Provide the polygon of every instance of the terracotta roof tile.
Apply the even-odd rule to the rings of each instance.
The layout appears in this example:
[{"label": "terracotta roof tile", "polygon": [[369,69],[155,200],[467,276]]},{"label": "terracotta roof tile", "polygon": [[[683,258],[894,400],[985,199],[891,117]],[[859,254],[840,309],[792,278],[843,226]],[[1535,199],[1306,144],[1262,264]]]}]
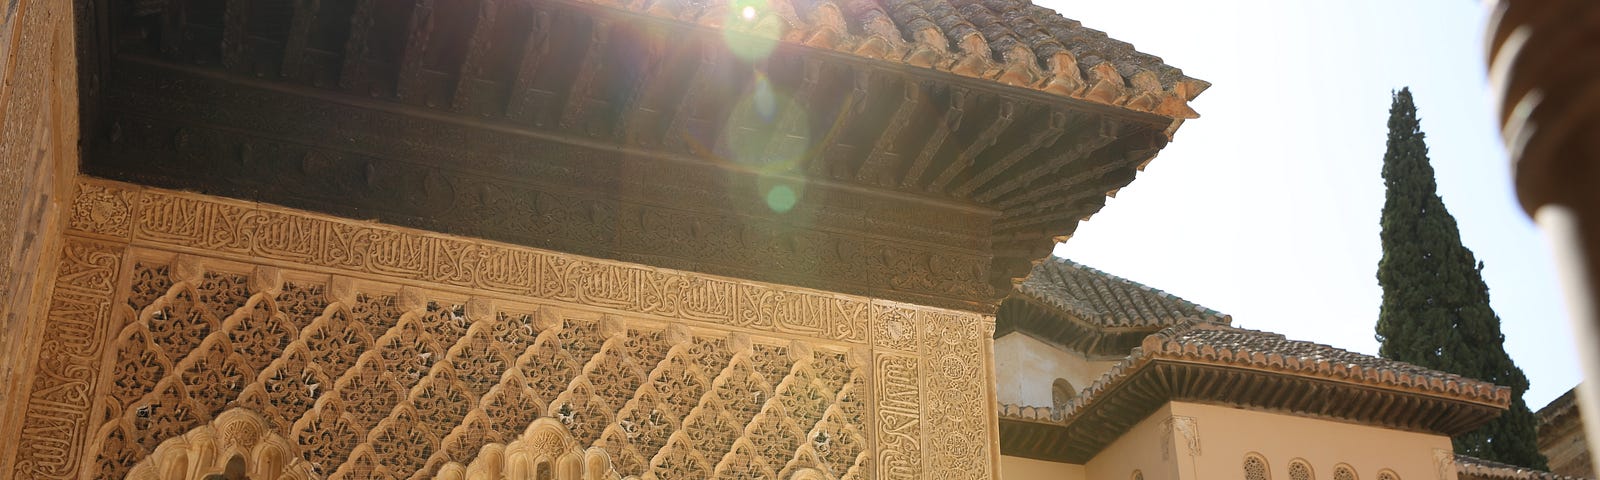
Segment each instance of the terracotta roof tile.
[{"label": "terracotta roof tile", "polygon": [[1510,401],[1510,390],[1490,383],[1307,341],[1290,340],[1280,334],[1207,323],[1191,323],[1168,328],[1147,337],[1141,346],[1082,391],[1064,409],[1002,405],[1000,417],[1063,424],[1069,423],[1089,405],[1099,400],[1100,394],[1118,385],[1144,365],[1156,360],[1173,360],[1353,382],[1505,407]]},{"label": "terracotta roof tile", "polygon": [[1156,289],[1059,257],[1051,257],[1034,267],[1028,279],[1016,289],[1019,293],[1056,308],[1080,320],[1101,328],[1159,328],[1191,322],[1228,324],[1231,320],[1229,316]]},{"label": "terracotta roof tile", "polygon": [[1464,455],[1456,455],[1455,459],[1459,478],[1463,480],[1588,480],[1584,477],[1574,477],[1500,463]]},{"label": "terracotta roof tile", "polygon": [[1025,0],[770,0],[766,2],[733,2],[729,0],[588,0],[597,3],[666,18],[848,53],[888,63],[908,64],[1177,119],[1198,117],[1188,104],[1211,84],[1188,76],[1155,56],[1139,52],[1133,46]]}]

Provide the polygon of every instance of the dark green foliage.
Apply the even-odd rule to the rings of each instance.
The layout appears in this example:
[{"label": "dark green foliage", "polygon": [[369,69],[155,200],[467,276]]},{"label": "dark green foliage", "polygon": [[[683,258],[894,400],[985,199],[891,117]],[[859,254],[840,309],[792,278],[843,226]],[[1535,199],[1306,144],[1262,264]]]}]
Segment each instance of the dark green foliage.
[{"label": "dark green foliage", "polygon": [[1381,356],[1513,388],[1512,408],[1482,428],[1453,438],[1457,453],[1542,470],[1547,468],[1545,458],[1537,451],[1535,417],[1521,398],[1530,384],[1506,352],[1498,318],[1490,307],[1488,289],[1481,276],[1482,265],[1461,242],[1457,225],[1436,192],[1435,179],[1412,97],[1407,88],[1394,95],[1388,123],[1389,133],[1382,174],[1388,191],[1381,219],[1383,255],[1377,275],[1384,292],[1376,331]]}]

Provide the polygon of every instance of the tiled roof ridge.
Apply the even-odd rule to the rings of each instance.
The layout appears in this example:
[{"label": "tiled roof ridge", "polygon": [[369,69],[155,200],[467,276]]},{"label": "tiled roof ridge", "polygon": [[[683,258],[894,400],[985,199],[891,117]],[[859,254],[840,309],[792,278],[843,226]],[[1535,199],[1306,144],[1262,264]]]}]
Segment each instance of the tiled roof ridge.
[{"label": "tiled roof ridge", "polygon": [[[1156,288],[1061,257],[1053,255],[1043,261],[1083,272],[1088,275],[1070,275],[1058,268],[1046,268],[1044,263],[1034,268],[1034,276],[1017,287],[1019,292],[1046,305],[1056,308],[1099,328],[1116,327],[1161,327],[1191,321],[1227,324],[1232,322],[1231,316]],[[1174,303],[1173,307],[1150,304],[1150,298],[1129,294],[1128,287],[1159,299]],[[1134,318],[1125,310],[1109,307],[1117,305],[1136,310],[1133,314],[1143,318]],[[1113,321],[1095,322],[1095,320],[1110,317]]]},{"label": "tiled roof ridge", "polygon": [[1492,461],[1466,455],[1456,454],[1455,458],[1458,474],[1470,475],[1477,479],[1508,480],[1590,480],[1584,477],[1567,476],[1545,471],[1511,465]]},{"label": "tiled roof ridge", "polygon": [[[1070,423],[1107,392],[1116,388],[1143,367],[1156,360],[1184,361],[1279,372],[1377,385],[1495,405],[1503,408],[1510,403],[1510,389],[1484,382],[1397,361],[1379,358],[1309,341],[1291,340],[1281,334],[1201,322],[1186,322],[1147,336],[1141,346],[1134,348],[1128,357],[1114,365],[1062,408],[1001,404],[1000,416],[1004,418],[1064,425]],[[1389,368],[1380,368],[1347,362],[1336,363],[1319,358],[1295,357],[1278,352],[1253,350],[1244,345],[1239,348],[1185,342],[1185,335],[1202,330],[1262,336],[1270,340],[1320,348],[1339,354],[1362,357]]]},{"label": "tiled roof ridge", "polygon": [[1067,258],[1052,255],[1045,261],[1054,261],[1075,267],[1106,278],[1113,281],[1123,282],[1162,298],[1173,300],[1191,305],[1201,313],[1226,319],[1225,323],[1231,323],[1231,315],[1212,309],[1157,288],[1118,275],[1112,274],[1100,269],[1077,262]]},{"label": "tiled roof ridge", "polygon": [[1131,44],[1116,40],[1028,0],[780,0],[740,7],[730,0],[583,0],[594,3],[688,23],[775,39],[783,42],[836,51],[883,62],[921,67],[1180,120],[1199,117],[1187,104],[1211,85],[1207,82],[1187,76],[1158,57],[1137,51]]}]

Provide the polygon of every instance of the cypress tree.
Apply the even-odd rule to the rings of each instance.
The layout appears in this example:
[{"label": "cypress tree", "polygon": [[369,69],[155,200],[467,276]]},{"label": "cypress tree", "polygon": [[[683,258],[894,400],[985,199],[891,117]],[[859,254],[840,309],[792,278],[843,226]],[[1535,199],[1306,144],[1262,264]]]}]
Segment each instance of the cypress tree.
[{"label": "cypress tree", "polygon": [[1546,460],[1536,447],[1536,418],[1522,398],[1530,383],[1506,352],[1499,319],[1490,307],[1488,289],[1480,274],[1483,266],[1461,242],[1457,225],[1436,192],[1436,184],[1413,99],[1407,87],[1394,94],[1388,122],[1389,131],[1382,173],[1387,191],[1381,218],[1382,258],[1376,275],[1384,292],[1376,331],[1381,356],[1512,388],[1512,407],[1487,425],[1453,438],[1456,453],[1531,468],[1547,470]]}]

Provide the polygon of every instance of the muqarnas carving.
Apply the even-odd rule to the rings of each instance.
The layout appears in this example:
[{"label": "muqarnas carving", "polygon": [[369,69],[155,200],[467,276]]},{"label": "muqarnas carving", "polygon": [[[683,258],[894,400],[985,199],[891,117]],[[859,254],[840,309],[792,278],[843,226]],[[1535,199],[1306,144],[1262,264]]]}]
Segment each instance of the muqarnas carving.
[{"label": "muqarnas carving", "polygon": [[284,480],[307,480],[315,478],[287,440],[275,433],[259,415],[244,409],[234,409],[217,416],[211,423],[198,427],[180,436],[163,441],[150,456],[135,465],[126,478],[130,480],[197,480],[217,478],[230,480],[253,479]]}]

